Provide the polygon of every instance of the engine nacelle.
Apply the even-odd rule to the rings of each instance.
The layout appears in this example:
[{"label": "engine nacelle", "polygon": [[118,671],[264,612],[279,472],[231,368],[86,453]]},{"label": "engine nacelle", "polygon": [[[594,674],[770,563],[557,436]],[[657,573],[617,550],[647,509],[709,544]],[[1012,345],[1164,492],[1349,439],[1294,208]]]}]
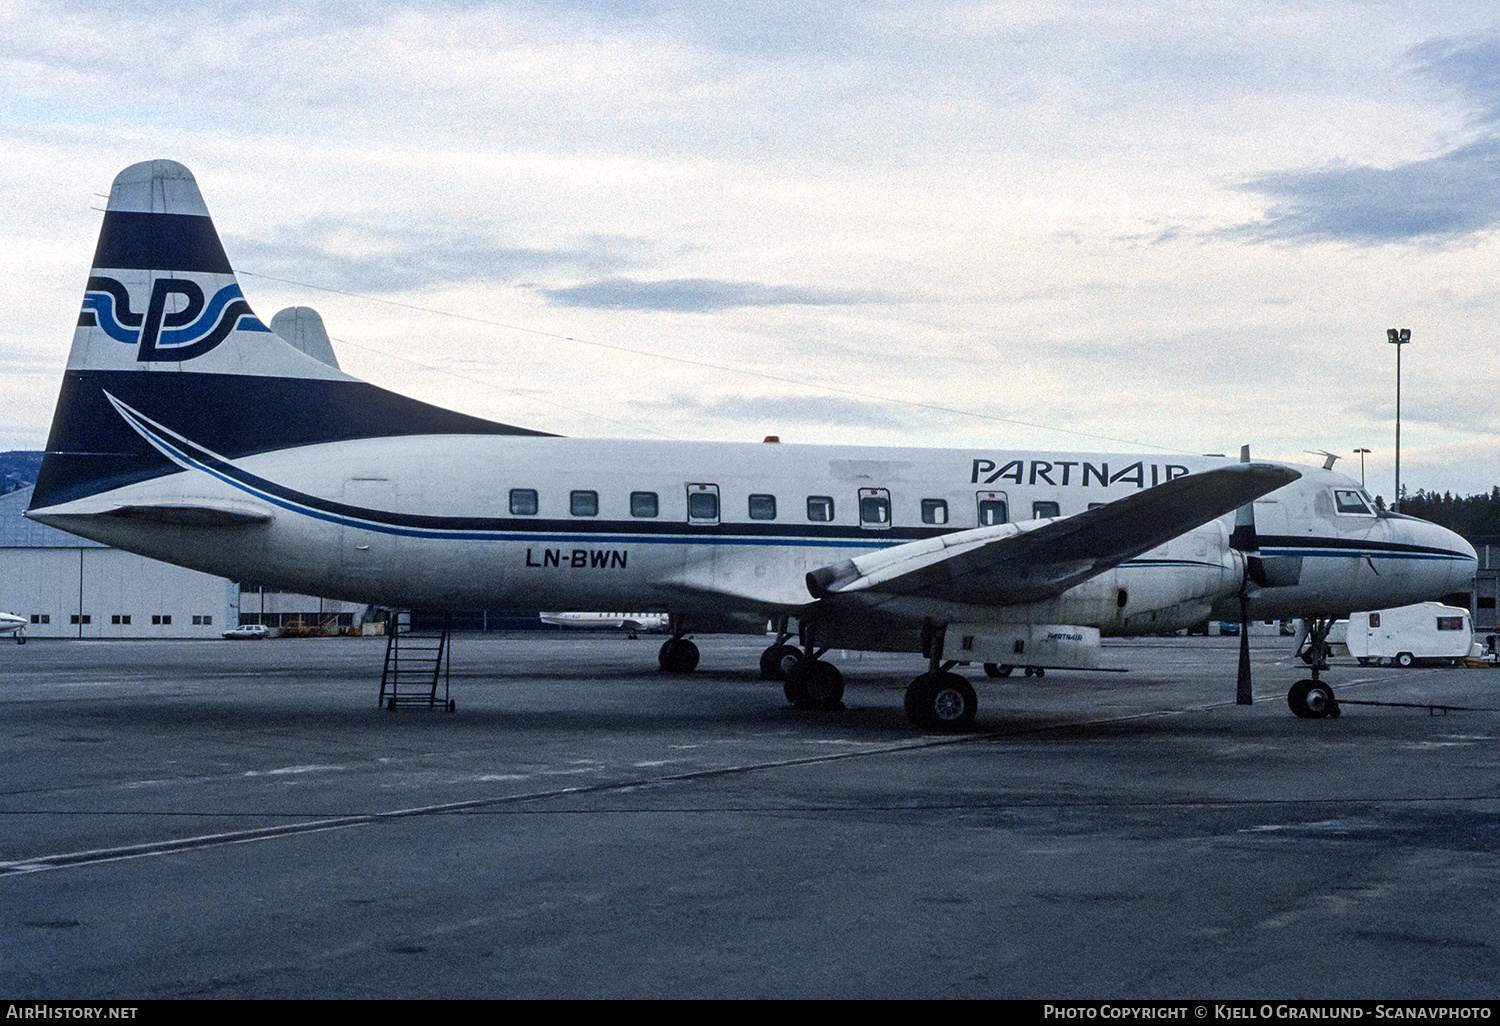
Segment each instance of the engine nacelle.
[{"label": "engine nacelle", "polygon": [[1073,587],[1059,597],[1030,606],[1028,620],[1095,625],[1103,636],[1142,635],[1180,630],[1208,618],[1216,605],[1238,594],[1245,579],[1246,556],[1230,547],[1228,531],[1223,523],[1216,521],[1181,536],[1114,569]]}]

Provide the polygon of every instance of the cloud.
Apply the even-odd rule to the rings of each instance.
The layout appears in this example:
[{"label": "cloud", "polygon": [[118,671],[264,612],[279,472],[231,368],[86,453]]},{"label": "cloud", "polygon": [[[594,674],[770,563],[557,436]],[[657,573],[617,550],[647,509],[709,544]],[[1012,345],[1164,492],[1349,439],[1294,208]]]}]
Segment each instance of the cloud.
[{"label": "cloud", "polygon": [[1309,170],[1270,172],[1243,184],[1241,190],[1266,196],[1272,203],[1261,220],[1231,229],[1225,235],[1264,241],[1320,242],[1337,241],[1366,245],[1416,241],[1448,242],[1485,232],[1500,224],[1500,58],[1500,39],[1485,39],[1463,43],[1440,38],[1411,49],[1407,55],[1417,61],[1416,73],[1458,89],[1465,104],[1474,109],[1470,122],[1484,130],[1479,138],[1430,158],[1405,162],[1386,168],[1337,162]]},{"label": "cloud", "polygon": [[318,218],[278,231],[269,240],[226,236],[225,245],[237,267],[248,271],[295,280],[314,282],[324,287],[362,293],[389,293],[476,283],[496,285],[509,284],[549,271],[585,272],[616,269],[636,261],[633,241],[597,235],[557,248],[510,246],[479,234],[464,234],[448,228],[409,229],[354,222],[341,218]]},{"label": "cloud", "polygon": [[1243,185],[1241,189],[1269,197],[1273,202],[1263,220],[1234,229],[1233,234],[1268,241],[1342,241],[1370,245],[1426,239],[1450,240],[1488,230],[1500,222],[1500,138],[1486,138],[1436,157],[1386,169],[1338,163],[1310,171],[1270,173]]},{"label": "cloud", "polygon": [[[823,430],[832,425],[847,425],[865,428],[907,429],[910,423],[888,403],[841,396],[774,395],[738,396],[711,399],[680,392],[659,400],[634,400],[630,405],[648,416],[663,411],[679,417],[685,414],[691,419],[712,418],[718,420],[745,423],[764,433],[786,433],[785,425],[814,426]],[[788,441],[818,441],[811,437],[789,437]]]},{"label": "cloud", "polygon": [[550,299],[562,306],[604,309],[665,310],[680,312],[708,312],[734,308],[792,305],[827,306],[860,304],[875,301],[878,297],[872,294],[849,290],[767,285],[753,282],[738,282],[696,278],[643,281],[622,277],[614,277],[568,287],[539,289]]},{"label": "cloud", "polygon": [[1500,39],[1483,39],[1463,44],[1451,39],[1435,39],[1419,45],[1410,51],[1410,56],[1420,61],[1419,71],[1441,82],[1459,89],[1476,109],[1473,119],[1476,123],[1491,125],[1500,123]]}]

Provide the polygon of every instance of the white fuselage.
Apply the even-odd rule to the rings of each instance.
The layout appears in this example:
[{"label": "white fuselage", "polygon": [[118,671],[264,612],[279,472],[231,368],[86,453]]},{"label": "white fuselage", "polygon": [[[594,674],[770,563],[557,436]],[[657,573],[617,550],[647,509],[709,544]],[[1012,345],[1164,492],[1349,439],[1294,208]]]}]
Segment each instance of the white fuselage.
[{"label": "white fuselage", "polygon": [[[233,461],[231,471],[186,470],[49,509],[49,522],[111,544],[241,581],[403,608],[634,609],[677,613],[696,629],[763,628],[767,618],[807,607],[809,571],[899,542],[994,523],[1077,513],[1173,478],[1227,464],[1225,458],[750,444],[655,442],[457,435],[355,440],[270,452]],[[1455,535],[1423,521],[1344,509],[1360,486],[1336,473],[1303,468],[1303,478],[1254,503],[1262,556],[1299,562],[1294,584],[1255,589],[1249,607],[1254,618],[1335,617],[1354,609],[1393,606],[1469,589],[1474,551]],[[1178,629],[1212,615],[1237,619],[1245,556],[1229,546],[1232,516],[1207,524],[1043,603],[951,609],[951,619],[1090,625],[1108,636]],[[263,522],[206,527],[84,515],[116,508],[195,504],[264,513]],[[851,639],[850,646],[906,648],[910,638],[874,639]]]}]

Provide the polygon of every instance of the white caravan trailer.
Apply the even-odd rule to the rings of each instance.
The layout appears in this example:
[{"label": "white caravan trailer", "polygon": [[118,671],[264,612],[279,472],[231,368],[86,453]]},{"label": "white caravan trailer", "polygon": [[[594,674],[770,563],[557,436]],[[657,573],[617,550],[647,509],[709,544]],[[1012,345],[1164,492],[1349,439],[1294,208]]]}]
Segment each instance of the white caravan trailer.
[{"label": "white caravan trailer", "polygon": [[1351,614],[1345,640],[1349,653],[1362,665],[1388,660],[1400,667],[1411,666],[1415,660],[1443,660],[1456,665],[1469,656],[1473,641],[1472,625],[1468,610],[1431,601],[1397,608]]}]

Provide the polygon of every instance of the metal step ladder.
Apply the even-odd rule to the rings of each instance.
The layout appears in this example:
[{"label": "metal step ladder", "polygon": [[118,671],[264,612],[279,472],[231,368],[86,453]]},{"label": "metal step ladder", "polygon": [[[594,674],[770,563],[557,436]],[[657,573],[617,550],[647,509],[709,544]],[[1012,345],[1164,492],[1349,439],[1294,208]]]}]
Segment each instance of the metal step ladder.
[{"label": "metal step ladder", "polygon": [[[454,711],[456,705],[449,695],[449,642],[451,631],[451,614],[445,617],[440,628],[413,630],[410,611],[396,611],[387,626],[387,647],[382,675],[379,705],[389,710],[419,707]],[[442,698],[438,697],[438,684],[442,683]]]}]

